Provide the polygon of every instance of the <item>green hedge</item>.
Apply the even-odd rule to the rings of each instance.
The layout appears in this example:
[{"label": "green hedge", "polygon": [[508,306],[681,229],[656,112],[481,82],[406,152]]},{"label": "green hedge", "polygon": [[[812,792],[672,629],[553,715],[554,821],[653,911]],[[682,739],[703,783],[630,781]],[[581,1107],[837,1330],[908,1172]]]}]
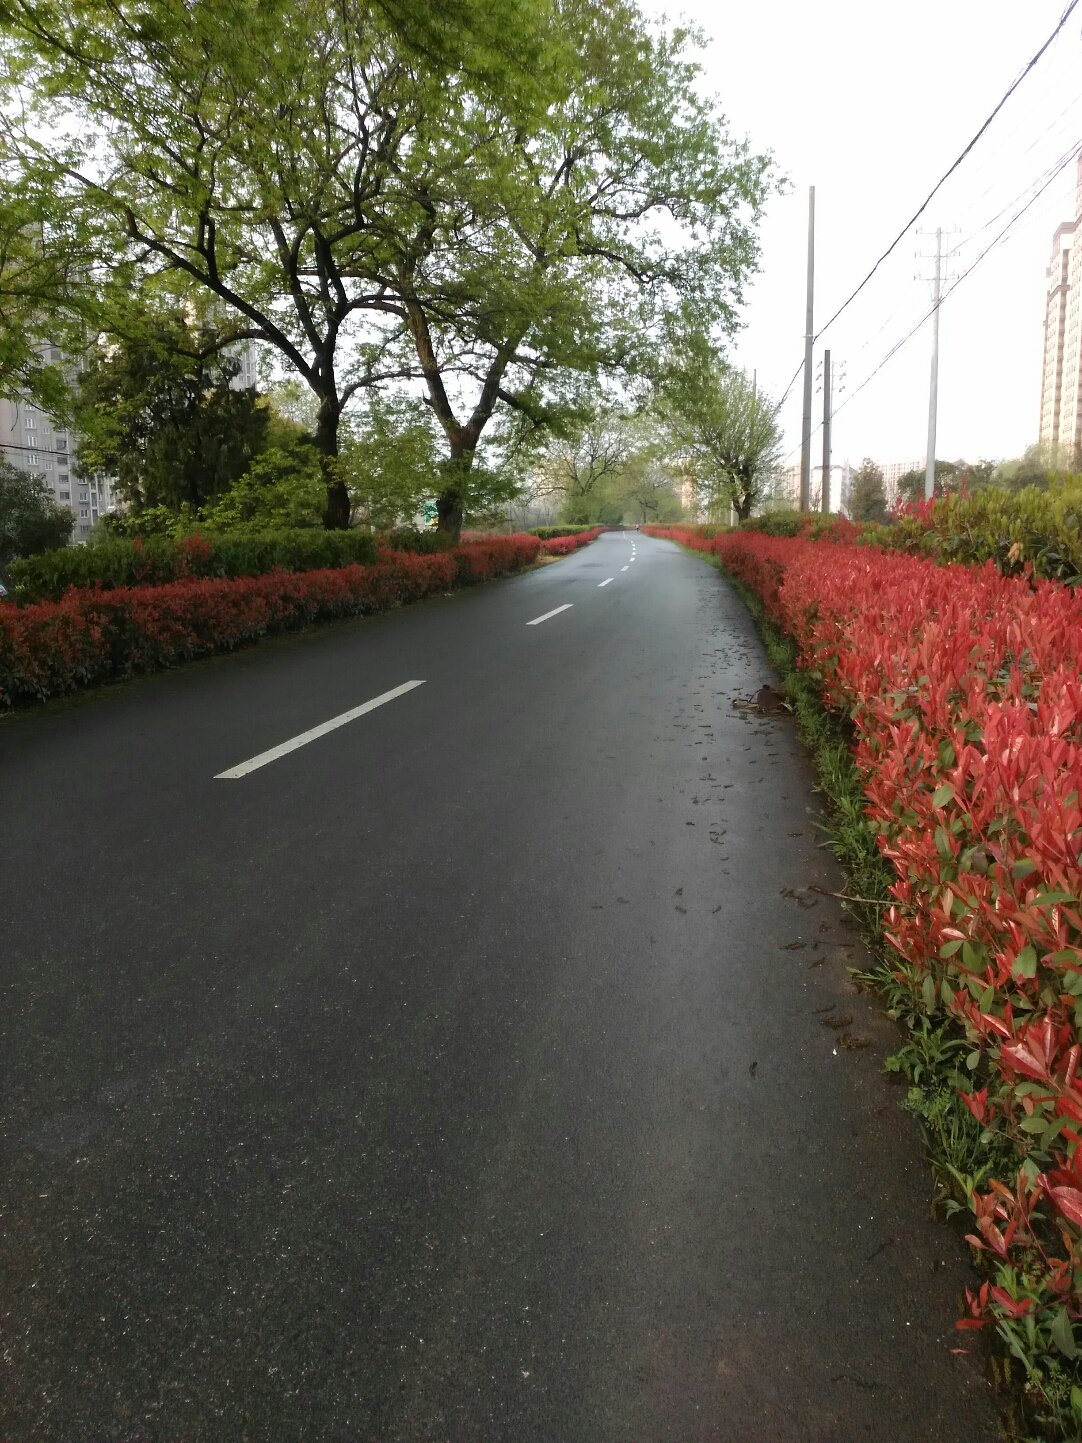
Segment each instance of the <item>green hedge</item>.
[{"label": "green hedge", "polygon": [[1069,478],[1053,489],[1026,488],[1014,492],[993,486],[968,496],[950,495],[930,503],[919,504],[888,525],[864,528],[861,541],[949,562],[978,564],[992,560],[1005,575],[1015,574],[1030,566],[1036,576],[1076,585],[1082,582],[1082,478]]},{"label": "green hedge", "polygon": [[592,528],[585,524],[574,524],[570,525],[559,525],[530,528],[528,534],[536,536],[543,541],[562,537],[578,535]]},{"label": "green hedge", "polygon": [[375,562],[378,543],[370,533],[359,531],[327,531],[311,528],[228,535],[197,533],[181,538],[159,537],[109,540],[45,553],[13,562],[9,569],[16,601],[23,603],[60,599],[71,587],[107,589],[144,585],[157,585],[190,578],[259,576],[277,570],[299,572]]},{"label": "green hedge", "polygon": [[413,527],[398,527],[379,535],[378,540],[380,546],[394,551],[418,554],[437,554],[453,549],[458,543],[450,533],[434,529],[421,531]]}]

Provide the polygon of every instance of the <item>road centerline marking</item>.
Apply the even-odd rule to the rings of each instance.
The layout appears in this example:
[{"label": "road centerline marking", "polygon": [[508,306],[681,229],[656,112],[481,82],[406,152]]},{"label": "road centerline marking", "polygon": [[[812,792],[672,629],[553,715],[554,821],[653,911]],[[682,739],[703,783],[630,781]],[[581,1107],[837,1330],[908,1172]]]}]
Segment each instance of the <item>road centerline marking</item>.
[{"label": "road centerline marking", "polygon": [[327,721],[316,726],[223,772],[216,774],[214,779],[234,780],[239,779],[346,724],[425,684],[424,680],[411,680]]},{"label": "road centerline marking", "polygon": [[629,565],[626,565],[621,568],[621,571],[625,572],[629,569]]},{"label": "road centerline marking", "polygon": [[572,608],[573,604],[567,603],[556,608],[526,623],[529,626],[535,626],[567,610]]},{"label": "road centerline marking", "polygon": [[611,583],[614,578],[610,577],[605,579],[605,580],[598,584],[599,588],[606,586]]}]

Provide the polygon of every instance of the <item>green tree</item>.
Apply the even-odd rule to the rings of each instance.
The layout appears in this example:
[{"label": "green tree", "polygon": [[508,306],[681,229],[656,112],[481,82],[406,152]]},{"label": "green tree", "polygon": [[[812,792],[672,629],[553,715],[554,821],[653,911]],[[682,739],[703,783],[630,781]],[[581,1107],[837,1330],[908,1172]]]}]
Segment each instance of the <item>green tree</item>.
[{"label": "green tree", "polygon": [[405,397],[387,397],[370,393],[361,412],[351,420],[339,459],[340,474],[347,485],[356,519],[382,530],[413,523],[425,501],[433,499],[439,487],[440,444],[437,429],[427,409],[419,401]]},{"label": "green tree", "polygon": [[297,442],[287,448],[271,447],[253,459],[247,471],[211,503],[201,508],[198,523],[213,530],[234,531],[313,527],[321,526],[325,499],[322,469],[316,451],[307,443]]},{"label": "green tree", "polygon": [[1031,486],[1043,490],[1047,490],[1057,473],[1056,468],[1050,464],[1048,455],[1039,444],[1028,448],[1022,457],[1006,461],[997,466],[993,474],[993,484],[1015,491]]},{"label": "green tree", "polygon": [[181,299],[201,293],[229,317],[218,343],[248,336],[275,348],[319,402],[314,441],[325,462],[328,525],[349,523],[349,490],[334,464],[342,415],[351,399],[366,388],[420,373],[445,442],[441,526],[456,531],[470,499],[470,474],[482,433],[499,407],[517,407],[541,425],[559,413],[560,373],[630,367],[653,347],[661,320],[683,306],[707,323],[731,327],[742,281],[756,262],[753,224],[767,188],[768,161],[729,139],[713,105],[700,98],[691,31],[653,36],[628,0],[458,0],[435,21],[423,6],[348,0],[331,7],[308,0],[239,0],[231,7],[146,0],[131,17],[111,0],[18,0],[6,10],[8,99],[0,153],[0,180],[51,205],[51,235],[60,236],[64,216],[83,242],[91,236],[119,294],[143,285]]},{"label": "green tree", "polygon": [[846,504],[846,510],[849,518],[855,521],[882,522],[886,520],[887,505],[883,471],[871,458],[865,458],[860,468],[852,474]]},{"label": "green tree", "polygon": [[[260,340],[279,352],[318,399],[315,443],[326,460],[329,525],[348,523],[349,496],[333,465],[342,410],[358,389],[403,372],[380,363],[387,345],[405,330],[403,314],[382,278],[389,260],[373,221],[394,232],[407,221],[400,181],[435,142],[418,129],[427,113],[455,115],[491,88],[514,98],[513,114],[542,103],[540,49],[548,7],[539,0],[455,0],[435,17],[400,0],[344,0],[331,7],[308,0],[242,0],[230,7],[148,0],[130,15],[111,0],[18,0],[5,9],[6,100],[0,173],[12,194],[28,195],[45,214],[44,269],[58,248],[81,255],[88,239],[97,242],[97,263],[115,278],[103,306],[141,286],[212,301],[230,321],[220,345],[241,337]],[[55,298],[67,311],[78,305],[85,270]],[[384,330],[357,334],[358,318],[388,322]]]},{"label": "green tree", "polygon": [[[758,260],[753,226],[770,185],[768,159],[731,140],[713,104],[701,99],[693,30],[651,35],[634,5],[616,0],[565,0],[555,32],[573,69],[574,88],[525,127],[485,107],[475,110],[414,178],[419,225],[389,240],[397,255],[390,281],[403,308],[430,405],[446,437],[445,489],[439,500],[441,527],[455,531],[468,498],[470,469],[478,442],[498,406],[517,409],[539,427],[565,422],[578,408],[560,388],[569,374],[592,378],[642,374],[676,321],[731,331],[743,281]],[[434,208],[428,198],[451,190],[456,204]],[[469,249],[460,244],[464,232],[477,239]]]},{"label": "green tree", "polygon": [[267,445],[270,414],[253,391],[232,389],[229,383],[237,365],[221,354],[206,355],[183,315],[159,317],[147,316],[124,338],[93,350],[78,383],[73,415],[82,439],[79,452],[84,465],[116,475],[120,495],[136,512],[149,507],[197,509],[224,492],[249,469],[252,461]]},{"label": "green tree", "polygon": [[720,501],[730,502],[737,516],[744,521],[767,490],[781,452],[782,436],[775,403],[743,372],[728,367],[702,338],[686,342],[683,354],[663,371],[658,385],[656,405],[667,426],[675,447],[709,510]]},{"label": "green tree", "polygon": [[555,438],[549,447],[543,465],[550,494],[560,496],[560,519],[567,524],[590,524],[600,520],[604,512],[608,520],[613,510],[613,484],[623,473],[634,448],[634,438],[626,418],[611,410],[601,410],[565,436]]},{"label": "green tree", "polygon": [[6,576],[6,566],[12,559],[64,546],[70,541],[74,522],[72,512],[67,508],[58,506],[42,477],[29,474],[0,457],[0,581],[10,590]]},{"label": "green tree", "polygon": [[614,488],[614,494],[625,498],[624,518],[632,517],[636,522],[643,523],[676,521],[683,517],[684,510],[677,485],[664,459],[645,447],[631,456],[625,469]]}]

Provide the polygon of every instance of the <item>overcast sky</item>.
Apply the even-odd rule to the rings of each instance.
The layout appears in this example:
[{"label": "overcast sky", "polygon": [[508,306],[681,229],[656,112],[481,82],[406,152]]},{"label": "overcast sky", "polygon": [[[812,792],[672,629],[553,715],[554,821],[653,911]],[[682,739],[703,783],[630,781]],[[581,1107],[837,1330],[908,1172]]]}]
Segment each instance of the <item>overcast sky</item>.
[{"label": "overcast sky", "polygon": [[[803,354],[808,186],[816,185],[816,329],[820,329],[902,227],[1054,28],[1068,0],[912,0],[894,7],[863,0],[775,0],[770,6],[729,0],[639,1],[648,15],[692,19],[712,38],[704,60],[709,88],[719,96],[733,132],[747,135],[757,150],[770,149],[791,183],[790,195],[772,199],[762,227],[762,270],[750,292],[735,358],[777,396],[784,390]],[[852,306],[816,345],[816,364],[825,345],[846,365],[848,395],[837,396],[833,459],[922,460],[926,444],[931,328],[926,324],[858,395],[852,394],[931,304],[930,260],[918,261],[914,252],[934,253],[934,227],[955,228],[949,271],[958,276],[998,233],[1068,151],[1082,149],[1082,6],[921,219],[924,236],[911,231]],[[941,308],[938,456],[999,459],[1019,454],[1037,438],[1046,267],[1056,224],[1075,215],[1076,166],[1071,162]],[[802,397],[799,380],[783,410],[788,445],[799,449]]]}]

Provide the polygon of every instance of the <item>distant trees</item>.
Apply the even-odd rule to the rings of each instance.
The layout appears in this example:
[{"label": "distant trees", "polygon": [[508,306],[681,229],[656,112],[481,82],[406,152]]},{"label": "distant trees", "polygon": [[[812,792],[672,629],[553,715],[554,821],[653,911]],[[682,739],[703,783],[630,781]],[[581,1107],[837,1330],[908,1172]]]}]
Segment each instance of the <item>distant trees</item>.
[{"label": "distant trees", "polygon": [[1056,476],[1061,474],[1063,468],[1052,465],[1048,454],[1039,444],[1028,448],[1022,457],[1001,462],[995,469],[993,475],[993,483],[1013,491],[1032,486],[1042,490],[1047,489]]},{"label": "distant trees", "polygon": [[865,458],[860,467],[851,476],[846,506],[847,515],[855,521],[885,522],[887,515],[887,500],[882,469],[871,458]]},{"label": "distant trees", "polygon": [[672,439],[708,506],[720,499],[730,501],[738,518],[745,521],[768,487],[782,448],[782,432],[775,402],[760,390],[746,373],[727,366],[704,339],[688,341],[678,358],[662,372],[657,389],[657,405]]},{"label": "distant trees", "polygon": [[635,444],[631,426],[626,418],[615,412],[601,412],[593,416],[567,436],[556,439],[549,448],[547,459],[547,474],[550,490],[560,496],[560,515],[563,522],[588,524],[600,520],[615,483],[623,474]]},{"label": "distant trees", "polygon": [[677,469],[658,419],[650,413],[628,415],[611,406],[582,421],[566,435],[550,439],[541,454],[534,459],[532,494],[535,500],[547,498],[554,502],[559,520],[568,524],[616,524],[623,520],[641,522],[653,519],[675,519],[683,514],[676,479]]}]

